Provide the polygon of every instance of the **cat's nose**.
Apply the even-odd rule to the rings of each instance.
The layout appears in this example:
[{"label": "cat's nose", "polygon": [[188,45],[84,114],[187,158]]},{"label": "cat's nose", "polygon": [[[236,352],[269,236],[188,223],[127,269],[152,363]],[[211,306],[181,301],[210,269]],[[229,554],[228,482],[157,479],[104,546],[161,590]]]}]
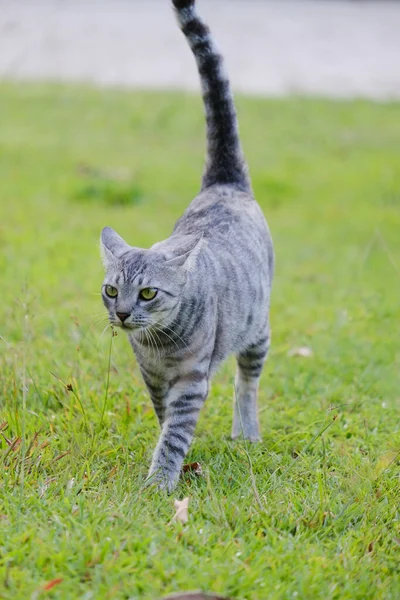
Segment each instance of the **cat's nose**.
[{"label": "cat's nose", "polygon": [[124,322],[130,315],[130,313],[118,312],[116,312],[116,314],[121,321],[122,322]]}]

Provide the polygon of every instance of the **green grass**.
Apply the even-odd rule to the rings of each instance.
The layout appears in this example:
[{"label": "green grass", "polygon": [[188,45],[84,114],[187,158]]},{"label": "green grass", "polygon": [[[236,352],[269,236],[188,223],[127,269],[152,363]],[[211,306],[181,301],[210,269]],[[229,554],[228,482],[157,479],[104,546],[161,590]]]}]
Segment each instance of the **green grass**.
[{"label": "green grass", "polygon": [[[172,498],[142,488],[157,435],[157,423],[126,338],[120,334],[112,340],[110,378],[107,395],[110,336],[97,321],[104,313],[99,292],[103,274],[97,246],[101,227],[111,225],[132,244],[146,246],[169,235],[174,222],[198,190],[205,142],[200,99],[180,94],[151,94],[38,85],[14,85],[0,84],[0,399],[0,598],[152,599],[174,590],[204,589],[239,599],[394,599],[400,597],[400,528],[399,513],[400,387],[400,104],[306,100],[238,99],[242,133],[257,196],[266,213],[275,243],[277,262],[272,311],[273,345],[260,390],[260,416],[264,442],[252,447],[230,441],[233,360],[220,369],[202,416],[188,460],[201,462],[206,477],[182,480]],[[184,526],[173,522],[173,499],[190,496],[190,521]],[[291,348],[312,347],[313,357],[289,356]],[[44,586],[54,579],[63,579],[48,592]]]}]

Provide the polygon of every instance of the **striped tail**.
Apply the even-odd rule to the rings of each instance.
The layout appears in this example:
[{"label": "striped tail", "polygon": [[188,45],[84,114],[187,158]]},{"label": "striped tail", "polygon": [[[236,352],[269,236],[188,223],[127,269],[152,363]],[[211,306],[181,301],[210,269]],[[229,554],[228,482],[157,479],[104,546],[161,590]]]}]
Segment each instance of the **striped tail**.
[{"label": "striped tail", "polygon": [[251,188],[247,167],[240,144],[237,119],[230,83],[224,71],[223,59],[215,45],[208,27],[198,15],[195,8],[195,0],[172,0],[181,30],[187,38],[197,63],[200,76],[207,124],[207,156],[205,170],[203,177],[202,190],[217,184],[230,184],[243,191],[249,192]]}]

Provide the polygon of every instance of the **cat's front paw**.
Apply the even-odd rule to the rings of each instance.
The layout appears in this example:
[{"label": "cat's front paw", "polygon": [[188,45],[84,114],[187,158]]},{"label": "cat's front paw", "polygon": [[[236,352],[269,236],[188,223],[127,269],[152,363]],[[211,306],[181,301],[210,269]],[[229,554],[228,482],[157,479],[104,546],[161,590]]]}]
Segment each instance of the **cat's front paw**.
[{"label": "cat's front paw", "polygon": [[159,491],[166,491],[168,494],[172,492],[174,488],[175,488],[179,478],[179,472],[171,471],[162,466],[151,468],[147,478],[146,483],[148,486],[155,485]]}]

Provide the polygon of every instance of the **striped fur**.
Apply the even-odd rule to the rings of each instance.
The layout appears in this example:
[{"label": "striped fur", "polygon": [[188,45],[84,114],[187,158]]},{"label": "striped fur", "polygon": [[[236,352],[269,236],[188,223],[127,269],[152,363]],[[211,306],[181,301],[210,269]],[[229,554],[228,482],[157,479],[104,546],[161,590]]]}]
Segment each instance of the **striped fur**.
[{"label": "striped fur", "polygon": [[173,0],[176,10],[178,22],[191,48],[196,60],[200,76],[207,124],[207,160],[203,180],[203,189],[218,184],[234,184],[243,191],[250,191],[250,184],[238,134],[238,124],[230,84],[224,69],[224,61],[213,40],[209,29],[196,12],[194,1]]},{"label": "striped fur", "polygon": [[[242,436],[254,442],[260,438],[257,414],[257,395],[259,380],[270,342],[269,309],[274,260],[272,242],[263,214],[253,197],[240,145],[235,110],[228,80],[224,74],[221,55],[217,52],[208,28],[195,12],[194,0],[173,0],[179,23],[195,55],[201,77],[207,124],[208,155],[201,191],[178,221],[171,236],[147,250],[131,247],[110,228],[104,228],[101,238],[101,249],[106,272],[103,288],[103,298],[111,323],[124,329],[128,335],[160,423],[161,433],[153,458],[149,474],[150,481],[156,481],[161,488],[172,490],[178,479],[182,464],[191,443],[200,411],[207,397],[211,379],[220,364],[231,354],[236,355],[238,366],[236,378],[232,438]],[[157,288],[157,295],[150,301],[141,300],[140,292],[144,288]],[[117,291],[117,297],[108,297],[105,286],[113,286]]]}]

